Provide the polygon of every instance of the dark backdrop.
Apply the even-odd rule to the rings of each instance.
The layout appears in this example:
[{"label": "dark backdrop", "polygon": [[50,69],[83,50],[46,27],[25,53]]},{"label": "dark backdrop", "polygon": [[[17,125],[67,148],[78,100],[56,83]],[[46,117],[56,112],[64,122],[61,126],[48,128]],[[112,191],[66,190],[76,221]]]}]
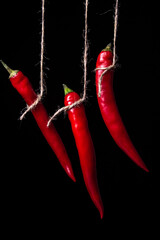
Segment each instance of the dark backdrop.
[{"label": "dark backdrop", "polygon": [[[60,165],[57,159],[40,132],[30,112],[23,121],[19,120],[20,114],[26,105],[22,98],[10,84],[7,73],[0,65],[0,76],[1,88],[0,92],[1,110],[0,124],[1,128],[1,159],[0,163],[1,179],[1,205],[3,226],[6,234],[10,234],[17,236],[21,234],[22,238],[33,230],[35,235],[50,232],[52,237],[58,232],[60,234],[64,233],[75,238],[81,234],[85,233],[84,229],[89,228],[91,233],[102,232],[104,237],[116,234],[124,236],[128,230],[132,233],[149,231],[151,225],[152,199],[151,195],[152,183],[152,116],[159,111],[152,111],[151,92],[151,84],[153,64],[151,60],[154,50],[153,45],[152,18],[144,1],[119,1],[119,20],[117,38],[117,46],[118,66],[115,72],[114,83],[115,95],[120,112],[129,134],[133,142],[151,172],[146,173],[134,164],[117,146],[112,139],[101,117],[97,102],[95,91],[95,73],[93,72],[98,54],[113,38],[113,13],[114,1],[90,0],[88,16],[88,38],[89,42],[88,63],[88,80],[87,99],[85,107],[90,129],[96,152],[98,181],[105,209],[103,220],[100,220],[98,211],[93,204],[84,185],[77,152],[68,117],[62,113],[54,123],[65,145],[72,163],[77,182],[73,183],[68,177]],[[84,26],[84,1],[51,1],[46,1],[45,20],[45,65],[44,69],[47,91],[44,97],[43,102],[50,116],[62,105],[64,100],[62,84],[66,84],[77,92],[81,94],[83,90],[83,65],[82,61],[84,40],[83,36]],[[30,80],[35,90],[38,91],[39,83],[40,61],[41,1],[4,1],[0,3],[0,28],[1,32],[0,45],[0,56],[11,68],[21,70]],[[76,227],[76,234],[72,233]]]}]

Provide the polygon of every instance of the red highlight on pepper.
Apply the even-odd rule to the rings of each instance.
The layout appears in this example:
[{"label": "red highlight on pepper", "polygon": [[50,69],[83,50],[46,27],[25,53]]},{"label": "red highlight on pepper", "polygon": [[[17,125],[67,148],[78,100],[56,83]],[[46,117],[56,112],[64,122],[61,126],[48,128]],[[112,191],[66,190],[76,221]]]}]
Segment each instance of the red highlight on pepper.
[{"label": "red highlight on pepper", "polygon": [[[53,124],[52,122],[49,127],[47,127],[47,123],[49,119],[49,117],[45,108],[41,101],[36,106],[32,111],[32,113],[43,135],[57,157],[61,165],[64,169],[67,174],[74,182],[76,181],[72,168],[71,163],[64,145],[60,137]],[[9,78],[12,85],[18,92],[29,106],[37,99],[37,96],[33,89],[29,80],[21,71],[17,70],[13,70],[10,68],[1,60],[1,62],[6,69],[9,73],[10,74]]]}]

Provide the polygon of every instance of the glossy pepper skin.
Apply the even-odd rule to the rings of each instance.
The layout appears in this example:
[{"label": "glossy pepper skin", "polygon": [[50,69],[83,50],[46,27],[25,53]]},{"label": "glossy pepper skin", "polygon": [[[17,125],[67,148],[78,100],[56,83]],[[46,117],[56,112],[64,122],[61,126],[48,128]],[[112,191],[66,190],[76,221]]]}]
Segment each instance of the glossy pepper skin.
[{"label": "glossy pepper skin", "polygon": [[[69,177],[74,181],[75,181],[75,179],[71,164],[65,148],[63,143],[60,137],[53,124],[51,123],[49,127],[47,127],[47,123],[49,119],[49,117],[46,110],[44,106],[40,101],[32,111],[32,113],[42,133],[50,146],[59,160],[60,163]],[[32,87],[29,81],[29,80],[21,71],[15,70],[10,69],[5,63],[1,61],[5,68],[9,71],[10,75],[10,81],[13,86],[23,98],[27,104],[27,105],[31,105],[37,98],[37,96]]]},{"label": "glossy pepper skin", "polygon": [[[75,139],[76,145],[78,151],[80,162],[81,167],[85,184],[91,198],[93,202],[99,211],[100,213],[101,218],[103,218],[104,208],[103,210],[103,205],[100,194],[97,180],[96,163],[96,159],[95,152],[92,140],[88,126],[88,122],[86,117],[85,110],[83,104],[78,105],[80,106],[75,107],[68,111],[68,115],[71,125],[73,134]],[[65,106],[71,105],[71,104],[80,99],[79,95],[75,92],[74,92],[65,85],[64,86],[65,95],[64,102]]]},{"label": "glossy pepper skin", "polygon": [[[130,138],[122,121],[116,102],[113,89],[113,80],[114,70],[112,69],[105,73],[104,75],[101,84],[101,94],[99,98],[98,93],[98,85],[100,77],[104,70],[97,70],[96,73],[96,90],[98,102],[102,117],[105,123],[105,124],[114,140],[119,147],[129,156],[131,160],[144,170],[148,172],[149,171],[132,143]],[[112,63],[113,57],[110,45],[108,45],[105,49],[101,51],[97,59],[96,66],[96,68],[104,68],[110,66]]]}]

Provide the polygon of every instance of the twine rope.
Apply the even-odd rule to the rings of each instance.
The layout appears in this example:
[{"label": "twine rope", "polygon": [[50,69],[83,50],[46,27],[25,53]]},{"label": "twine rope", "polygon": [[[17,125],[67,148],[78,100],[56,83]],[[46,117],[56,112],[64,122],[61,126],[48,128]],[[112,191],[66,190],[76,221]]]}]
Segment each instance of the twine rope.
[{"label": "twine rope", "polygon": [[37,96],[37,98],[29,107],[27,104],[27,108],[23,114],[21,115],[20,120],[22,120],[28,112],[37,106],[37,105],[41,100],[43,95],[44,89],[44,80],[43,78],[44,74],[43,70],[44,62],[44,21],[45,5],[45,0],[42,0],[42,17],[41,34],[41,46],[40,63],[40,92]]},{"label": "twine rope", "polygon": [[101,95],[101,85],[103,77],[109,70],[115,67],[116,63],[116,42],[117,34],[118,18],[118,0],[116,0],[115,8],[114,21],[114,30],[113,45],[113,58],[112,65],[109,66],[105,68],[96,68],[95,71],[100,70],[104,70],[100,77],[98,84],[98,97],[102,96]]},{"label": "twine rope", "polygon": [[77,106],[84,102],[86,99],[87,80],[87,62],[88,46],[88,41],[87,37],[88,31],[88,0],[85,0],[85,21],[84,38],[84,48],[83,59],[84,75],[83,90],[83,94],[82,98],[81,98],[77,101],[70,105],[66,106],[63,107],[56,111],[52,117],[51,116],[47,124],[47,126],[48,128],[52,120],[60,114],[60,113],[65,112],[68,110],[72,109],[72,108]]}]

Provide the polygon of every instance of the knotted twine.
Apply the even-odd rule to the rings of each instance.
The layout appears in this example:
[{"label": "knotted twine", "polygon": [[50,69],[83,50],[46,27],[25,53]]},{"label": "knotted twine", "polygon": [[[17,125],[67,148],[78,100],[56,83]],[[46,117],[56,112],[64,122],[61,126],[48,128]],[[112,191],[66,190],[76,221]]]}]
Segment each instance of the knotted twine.
[{"label": "knotted twine", "polygon": [[[63,107],[58,110],[54,114],[50,119],[47,124],[47,126],[49,126],[52,120],[58,115],[62,112],[69,110],[76,106],[77,106],[82,103],[86,100],[86,96],[87,76],[87,63],[88,43],[87,35],[88,31],[88,0],[85,0],[85,21],[84,42],[84,51],[83,58],[84,74],[83,95],[79,100],[68,106]],[[43,95],[44,89],[44,81],[43,77],[44,73],[43,74],[44,56],[44,20],[45,4],[45,0],[42,0],[42,17],[41,38],[41,44],[40,65],[40,92],[37,96],[37,98],[34,102],[34,103],[29,106],[27,104],[27,108],[23,114],[21,115],[20,120],[22,120],[28,112],[37,106],[37,105],[41,100]],[[104,70],[100,77],[99,82],[98,89],[98,95],[100,98],[101,92],[101,84],[104,74],[111,69],[115,67],[116,61],[116,40],[117,34],[118,14],[118,0],[116,0],[115,8],[114,21],[114,28],[113,49],[113,58],[112,65],[109,66],[105,68],[96,68],[95,71],[98,70]]]},{"label": "knotted twine", "polygon": [[74,107],[75,107],[82,103],[86,100],[86,96],[87,80],[87,61],[88,45],[88,41],[87,37],[88,29],[88,0],[86,0],[85,3],[85,20],[84,37],[84,46],[83,61],[84,73],[83,90],[83,94],[82,98],[81,98],[77,101],[70,105],[66,106],[63,107],[56,111],[52,117],[50,117],[50,119],[47,124],[47,128],[48,127],[53,119],[61,113],[71,109]]},{"label": "knotted twine", "polygon": [[115,10],[114,17],[114,30],[113,45],[113,57],[112,64],[110,66],[102,68],[96,68],[95,71],[100,70],[104,70],[99,79],[98,86],[98,97],[102,96],[101,95],[101,88],[103,76],[111,69],[115,67],[116,63],[116,43],[117,33],[118,17],[118,0],[116,0]]},{"label": "knotted twine", "polygon": [[98,86],[98,97],[102,96],[101,95],[101,85],[103,77],[109,70],[115,67],[116,63],[116,43],[117,33],[118,17],[118,0],[116,0],[115,8],[114,21],[114,30],[113,45],[113,57],[112,64],[110,66],[102,68],[96,68],[95,71],[100,70],[104,70],[99,79]]},{"label": "knotted twine", "polygon": [[41,101],[44,91],[44,81],[43,77],[44,73],[43,71],[44,59],[44,20],[45,4],[45,0],[42,0],[42,17],[41,34],[41,46],[40,63],[40,92],[37,96],[37,98],[29,107],[27,104],[27,108],[23,114],[21,115],[20,120],[22,120],[29,111],[36,107],[39,102]]},{"label": "knotted twine", "polygon": [[[52,120],[61,113],[71,109],[74,107],[75,107],[82,103],[86,100],[86,95],[87,77],[87,62],[88,44],[87,34],[88,30],[88,25],[87,21],[88,15],[88,0],[86,0],[85,3],[85,26],[84,45],[84,52],[83,57],[84,75],[83,94],[82,98],[70,105],[62,107],[57,111],[54,114],[50,119],[47,124],[47,126],[49,126]],[[108,66],[110,67],[102,68],[96,68],[95,71],[98,70],[104,70],[100,77],[98,88],[99,89],[98,94],[99,98],[101,94],[101,84],[104,74],[106,74],[106,72],[115,67],[116,61],[116,41],[117,33],[118,15],[118,0],[116,0],[115,8],[114,21],[114,29],[113,48],[113,58],[112,65]]]}]

